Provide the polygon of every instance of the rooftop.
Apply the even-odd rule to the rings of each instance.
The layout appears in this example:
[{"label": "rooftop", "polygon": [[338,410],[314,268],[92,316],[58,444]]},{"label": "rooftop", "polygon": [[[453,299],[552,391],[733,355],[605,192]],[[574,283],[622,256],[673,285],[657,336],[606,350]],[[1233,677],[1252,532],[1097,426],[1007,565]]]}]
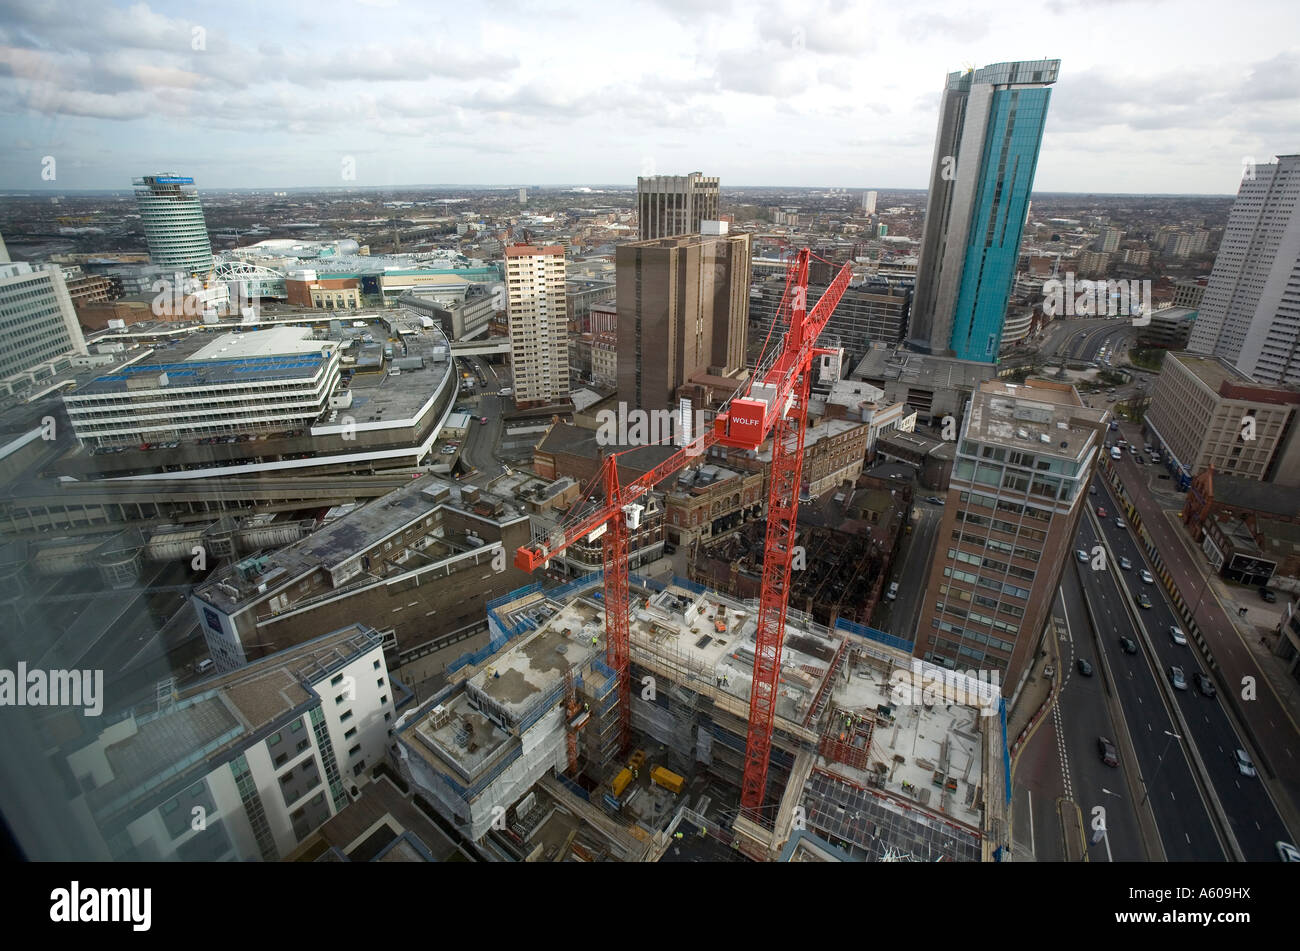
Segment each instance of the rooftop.
[{"label": "rooftop", "polygon": [[995,376],[998,367],[992,364],[897,350],[874,349],[867,352],[852,374],[852,379],[873,382],[901,382],[913,386],[934,389],[950,388],[972,390],[982,382]]},{"label": "rooftop", "polygon": [[1060,456],[1080,461],[1087,449],[1100,441],[1099,433],[1109,418],[1108,409],[1086,407],[1073,386],[1034,380],[1021,384],[992,380],[983,383],[972,401],[966,431],[967,438],[997,443],[1014,447],[1033,448],[1035,452]]},{"label": "rooftop", "polygon": [[1220,358],[1211,356],[1206,356],[1185,352],[1168,353],[1168,358],[1176,361],[1191,373],[1212,392],[1218,393],[1220,385],[1225,382],[1246,383],[1252,382],[1251,378]]}]

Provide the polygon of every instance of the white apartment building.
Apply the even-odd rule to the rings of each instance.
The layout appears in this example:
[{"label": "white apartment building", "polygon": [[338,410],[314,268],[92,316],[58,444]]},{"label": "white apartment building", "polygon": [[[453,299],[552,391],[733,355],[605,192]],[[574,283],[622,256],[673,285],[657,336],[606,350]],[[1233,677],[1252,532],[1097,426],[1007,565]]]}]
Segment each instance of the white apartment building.
[{"label": "white apartment building", "polygon": [[562,246],[539,246],[517,245],[506,249],[507,310],[510,335],[514,401],[521,404],[535,402],[546,403],[568,400],[569,395],[565,254]]},{"label": "white apartment building", "polygon": [[135,195],[153,264],[167,269],[192,274],[207,274],[213,267],[212,251],[202,207],[192,178],[172,173],[145,176],[133,182]]},{"label": "white apartment building", "polygon": [[[61,270],[56,264],[35,268],[27,263],[0,263],[0,379],[9,384],[6,388],[12,391],[16,382],[34,383],[36,379],[54,374],[54,367],[41,373],[40,366],[69,353],[87,354],[88,350]],[[10,378],[25,376],[25,381],[15,381]]]},{"label": "white apartment building", "polygon": [[340,379],[340,355],[335,341],[312,340],[310,328],[281,327],[264,331],[223,334],[179,362],[155,359],[118,368],[64,395],[65,408],[78,441],[95,447],[171,441],[219,434],[304,428],[323,414]]},{"label": "white apartment building", "polygon": [[1276,163],[1256,165],[1248,169],[1228,218],[1228,222],[1188,345],[1188,351],[1221,357],[1258,382],[1277,384],[1300,383],[1300,155],[1279,156]]},{"label": "white apartment building", "polygon": [[67,755],[67,767],[82,791],[71,804],[85,830],[88,851],[100,859],[150,861],[276,861],[288,858],[324,823],[348,806],[368,780],[367,771],[384,760],[395,715],[394,691],[384,659],[381,634],[356,623],[238,670],[163,696],[149,710],[133,709]]}]

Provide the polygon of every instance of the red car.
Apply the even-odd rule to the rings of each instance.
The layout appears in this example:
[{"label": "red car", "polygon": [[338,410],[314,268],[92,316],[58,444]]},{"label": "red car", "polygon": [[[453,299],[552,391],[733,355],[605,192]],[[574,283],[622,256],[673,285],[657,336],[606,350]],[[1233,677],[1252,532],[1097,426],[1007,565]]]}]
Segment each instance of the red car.
[{"label": "red car", "polygon": [[1097,514],[1099,518],[1107,518],[1107,513],[1104,507],[1098,506],[1097,509]]}]

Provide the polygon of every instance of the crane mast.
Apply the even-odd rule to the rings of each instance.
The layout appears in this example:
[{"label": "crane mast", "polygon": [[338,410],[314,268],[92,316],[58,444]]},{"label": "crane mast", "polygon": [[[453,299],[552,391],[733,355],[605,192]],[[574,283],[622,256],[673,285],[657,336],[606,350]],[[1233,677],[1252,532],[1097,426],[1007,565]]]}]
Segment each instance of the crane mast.
[{"label": "crane mast", "polygon": [[742,394],[732,397],[717,414],[712,428],[625,487],[619,483],[616,452],[604,457],[599,476],[605,500],[594,510],[516,552],[515,566],[530,573],[579,540],[601,538],[605,589],[607,662],[617,675],[622,748],[630,743],[631,713],[628,547],[629,528],[636,529],[640,511],[637,500],[662,481],[716,444],[753,451],[771,436],[772,452],[760,603],[742,790],[742,809],[757,821],[764,799],[779,688],[780,666],[799,501],[812,366],[815,356],[835,351],[816,347],[816,340],[848,286],[852,266],[846,263],[811,311],[806,307],[810,250],[799,250],[788,272],[786,289],[779,314],[787,316],[788,327],[770,361],[763,360]]}]

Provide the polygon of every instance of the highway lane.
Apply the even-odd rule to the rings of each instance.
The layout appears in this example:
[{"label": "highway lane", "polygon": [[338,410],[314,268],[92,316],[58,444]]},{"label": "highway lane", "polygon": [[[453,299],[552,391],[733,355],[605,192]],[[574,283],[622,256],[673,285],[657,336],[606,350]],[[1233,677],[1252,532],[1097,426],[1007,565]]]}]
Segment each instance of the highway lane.
[{"label": "highway lane", "polygon": [[[1152,807],[1168,861],[1228,861],[1228,856],[1218,839],[1207,805],[1202,801],[1183,743],[1166,735],[1179,733],[1176,722],[1165,706],[1154,677],[1159,676],[1159,658],[1150,659],[1121,600],[1127,596],[1120,583],[1118,566],[1097,571],[1074,560],[1076,575],[1100,628],[1095,636],[1115,675],[1115,687],[1139,763],[1141,783]],[[1090,554],[1099,541],[1089,520],[1082,520],[1075,545]],[[1134,640],[1140,648],[1136,655],[1125,654],[1118,642],[1122,635]],[[1109,501],[1101,488],[1089,501],[1106,505]]]},{"label": "highway lane", "polygon": [[1170,666],[1182,667],[1188,689],[1172,691],[1191,733],[1190,740],[1196,744],[1209,780],[1219,798],[1243,854],[1247,861],[1276,861],[1275,843],[1290,837],[1262,782],[1255,776],[1242,776],[1232,758],[1235,750],[1246,746],[1234,729],[1218,697],[1204,697],[1196,687],[1194,675],[1205,670],[1190,639],[1186,646],[1177,645],[1170,636],[1170,626],[1182,624],[1168,601],[1162,585],[1143,583],[1138,573],[1143,567],[1151,571],[1143,550],[1128,528],[1119,529],[1114,522],[1118,504],[1100,480],[1093,480],[1099,484],[1099,494],[1095,498],[1109,511],[1102,527],[1115,555],[1126,557],[1134,564],[1131,571],[1119,571],[1126,589],[1134,598],[1145,591],[1153,606],[1141,612],[1142,621],[1158,654],[1154,659],[1160,676],[1168,680]]},{"label": "highway lane", "polygon": [[[1102,763],[1097,739],[1107,737],[1119,748],[1117,724],[1112,723],[1107,705],[1097,639],[1091,629],[1083,603],[1084,596],[1075,571],[1064,571],[1054,613],[1065,621],[1067,640],[1059,644],[1062,684],[1058,702],[1073,798],[1080,808],[1090,832],[1089,861],[1147,861],[1136,810],[1123,773],[1127,765],[1122,761],[1117,768]],[[1101,807],[1106,833],[1098,842],[1091,841],[1096,807]],[[1076,661],[1083,659],[1094,669],[1091,676],[1082,675]]]}]

